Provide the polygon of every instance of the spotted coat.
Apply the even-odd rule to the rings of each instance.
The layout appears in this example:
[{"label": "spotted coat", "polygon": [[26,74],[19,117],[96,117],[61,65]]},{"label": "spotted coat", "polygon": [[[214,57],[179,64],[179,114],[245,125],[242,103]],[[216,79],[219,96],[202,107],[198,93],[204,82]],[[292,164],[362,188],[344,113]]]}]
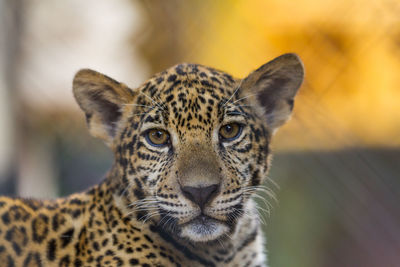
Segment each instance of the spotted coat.
[{"label": "spotted coat", "polygon": [[[288,119],[292,110],[294,98],[303,78],[303,66],[295,54],[286,54],[267,63],[242,80],[236,79],[227,73],[197,64],[180,64],[155,75],[137,89],[130,89],[125,85],[92,70],[81,70],[74,78],[74,93],[78,103],[84,112],[90,133],[94,136],[102,139],[114,151],[115,159],[112,168],[102,182],[85,192],[52,201],[0,197],[0,266],[266,266],[263,235],[255,203],[252,197],[260,190],[270,192],[269,188],[263,186],[269,167],[269,144],[274,131]],[[227,125],[237,127],[237,133],[233,138],[223,139],[221,129]],[[161,145],[153,143],[149,134],[152,130],[167,138]],[[205,188],[213,188],[212,192],[205,193]]]}]

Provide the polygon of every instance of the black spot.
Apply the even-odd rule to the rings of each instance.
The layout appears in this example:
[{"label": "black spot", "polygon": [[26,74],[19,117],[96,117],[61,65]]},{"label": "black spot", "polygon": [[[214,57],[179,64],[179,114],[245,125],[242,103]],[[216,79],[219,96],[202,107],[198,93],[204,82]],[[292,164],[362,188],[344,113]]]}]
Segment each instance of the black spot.
[{"label": "black spot", "polygon": [[145,234],[144,236],[148,242],[149,241],[151,243],[155,242],[149,237],[149,236]]},{"label": "black spot", "polygon": [[201,86],[202,85],[206,87],[213,87],[211,83],[210,82],[206,80],[202,80],[201,82]]},{"label": "black spot", "polygon": [[240,251],[248,245],[252,243],[256,238],[257,237],[258,229],[256,228],[240,245],[237,250],[238,252]]},{"label": "black spot", "polygon": [[156,79],[157,84],[159,84],[165,79],[162,77],[160,77]]},{"label": "black spot", "polygon": [[47,259],[50,261],[54,261],[55,259],[56,252],[57,246],[56,241],[54,238],[50,240],[47,245]]},{"label": "black spot", "polygon": [[175,81],[177,77],[174,73],[172,76],[171,74],[168,78],[168,81],[171,82]]},{"label": "black spot", "polygon": [[34,219],[33,219],[31,224],[32,230],[32,238],[34,242],[40,243],[46,238],[49,230],[48,227],[49,227],[48,222],[49,224],[49,219],[46,215],[42,214],[40,214]]},{"label": "black spot", "polygon": [[36,252],[30,252],[25,259],[23,265],[24,267],[33,266],[41,267],[42,265],[41,259],[40,258],[40,254]]},{"label": "black spot", "polygon": [[97,251],[101,250],[100,249],[99,243],[96,241],[94,241],[93,245],[93,249]]},{"label": "black spot", "polygon": [[185,75],[186,74],[183,70],[182,68],[184,67],[182,65],[178,65],[175,69],[175,70],[177,73],[177,74],[181,75]]},{"label": "black spot", "polygon": [[11,267],[15,267],[15,264],[11,256],[9,255],[7,255],[6,251],[4,246],[0,245],[0,259],[5,260],[6,255],[7,257],[7,261],[5,262],[1,262],[5,264],[7,264],[3,266]]},{"label": "black spot", "polygon": [[38,201],[34,201],[36,200],[28,199],[30,200],[25,200],[25,204],[28,206],[34,211],[38,210],[41,205],[42,204]]},{"label": "black spot", "polygon": [[59,223],[60,217],[61,216],[57,214],[53,216],[52,221],[52,227],[53,231],[57,231],[59,227],[60,221]]},{"label": "black spot", "polygon": [[25,222],[30,218],[30,214],[22,207],[21,206],[13,205],[9,210],[8,214],[10,218],[8,219],[15,221],[19,221],[21,220]]},{"label": "black spot", "polygon": [[60,238],[62,245],[61,243],[62,248],[64,248],[71,242],[74,232],[74,228],[71,228],[67,230],[61,234]]},{"label": "black spot", "polygon": [[28,239],[27,235],[26,230],[23,226],[14,226],[8,230],[5,235],[5,239],[11,243],[12,247],[17,255],[21,255],[22,249],[27,245]]},{"label": "black spot", "polygon": [[7,258],[7,267],[15,267],[15,265],[14,261],[10,255],[8,255]]},{"label": "black spot", "polygon": [[75,267],[81,267],[83,264],[81,260],[79,259],[75,259],[74,264]]},{"label": "black spot", "polygon": [[149,259],[156,258],[156,255],[153,253],[148,253],[150,254],[146,255],[146,258]]},{"label": "black spot", "polygon": [[129,260],[129,263],[134,266],[134,265],[138,265],[139,264],[139,260],[134,258],[133,258]]},{"label": "black spot", "polygon": [[219,84],[221,84],[221,82],[215,77],[211,77],[211,80]]},{"label": "black spot", "polygon": [[2,216],[3,223],[6,225],[8,225],[10,222],[10,217],[8,212],[5,212]]},{"label": "black spot", "polygon": [[101,247],[105,247],[107,245],[108,241],[108,239],[105,239],[103,240],[101,245],[103,246]]},{"label": "black spot", "polygon": [[79,209],[75,209],[77,210],[72,211],[72,214],[73,218],[76,218],[80,216],[81,214],[81,210]]},{"label": "black spot", "polygon": [[196,261],[200,263],[205,266],[214,267],[216,265],[212,262],[199,256],[198,255],[193,253],[186,247],[177,242],[176,240],[161,228],[154,225],[150,225],[150,230],[156,233],[167,242],[171,244],[178,250],[182,252],[188,259]]},{"label": "black spot", "polygon": [[70,265],[70,260],[69,255],[66,255],[62,258],[61,259],[59,263],[59,266],[62,267],[66,267]]},{"label": "black spot", "polygon": [[71,204],[81,205],[85,203],[81,202],[83,201],[77,198],[73,198],[75,199],[72,199],[68,202]]},{"label": "black spot", "polygon": [[122,266],[124,263],[121,258],[120,258],[116,256],[115,257],[114,255],[113,260],[117,262],[117,265],[115,266]]},{"label": "black spot", "polygon": [[107,256],[113,256],[116,254],[111,250],[107,250],[106,253]]},{"label": "black spot", "polygon": [[206,101],[205,98],[199,95],[198,97],[203,104],[207,102]]}]

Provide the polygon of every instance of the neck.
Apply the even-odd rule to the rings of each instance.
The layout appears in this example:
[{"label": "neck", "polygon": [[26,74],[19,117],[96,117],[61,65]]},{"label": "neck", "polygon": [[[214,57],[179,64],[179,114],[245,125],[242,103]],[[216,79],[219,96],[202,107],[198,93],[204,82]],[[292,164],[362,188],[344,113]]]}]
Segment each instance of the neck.
[{"label": "neck", "polygon": [[[196,243],[178,238],[172,233],[155,223],[150,226],[150,230],[161,238],[163,242],[167,243],[185,255],[185,257],[195,262],[200,263],[205,266],[219,266],[222,262],[221,266],[231,266],[234,259],[238,254],[242,253],[246,246],[256,240],[259,235],[260,228],[258,224],[257,215],[253,213],[253,217],[249,214],[244,216],[238,220],[238,224],[235,231],[228,236],[220,239],[209,242],[196,242]],[[253,205],[253,200],[250,200],[251,204],[249,205]]]}]

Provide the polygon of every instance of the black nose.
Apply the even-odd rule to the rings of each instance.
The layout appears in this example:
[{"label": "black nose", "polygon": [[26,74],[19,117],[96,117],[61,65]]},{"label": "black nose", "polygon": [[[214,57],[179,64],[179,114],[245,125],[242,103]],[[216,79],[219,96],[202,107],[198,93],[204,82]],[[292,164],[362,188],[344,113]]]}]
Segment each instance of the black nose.
[{"label": "black nose", "polygon": [[188,186],[182,187],[182,190],[185,196],[192,201],[200,206],[200,208],[203,208],[204,206],[211,198],[217,191],[219,186],[217,184],[204,187],[194,187]]}]

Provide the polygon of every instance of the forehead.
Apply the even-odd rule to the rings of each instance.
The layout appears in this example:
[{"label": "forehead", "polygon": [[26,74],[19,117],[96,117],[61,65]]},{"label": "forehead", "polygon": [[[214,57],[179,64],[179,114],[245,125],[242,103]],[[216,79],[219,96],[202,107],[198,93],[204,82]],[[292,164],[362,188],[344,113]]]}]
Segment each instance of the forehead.
[{"label": "forehead", "polygon": [[149,93],[151,97],[156,97],[165,102],[172,102],[175,96],[182,97],[199,97],[209,96],[213,98],[217,101],[224,97],[229,96],[236,82],[236,80],[230,75],[224,72],[200,65],[196,64],[186,64],[188,63],[174,66],[154,76],[143,89],[144,92]]},{"label": "forehead", "polygon": [[184,127],[190,129],[200,128],[206,130],[204,127],[211,126],[213,122],[212,118],[218,118],[218,116],[223,114],[223,104],[230,98],[236,87],[237,82],[231,75],[205,66],[194,64],[181,64],[170,68],[156,75],[147,82],[142,88],[137,100],[139,105],[147,105],[156,107],[152,113],[161,113],[157,117],[165,123],[172,125],[177,128]]}]

